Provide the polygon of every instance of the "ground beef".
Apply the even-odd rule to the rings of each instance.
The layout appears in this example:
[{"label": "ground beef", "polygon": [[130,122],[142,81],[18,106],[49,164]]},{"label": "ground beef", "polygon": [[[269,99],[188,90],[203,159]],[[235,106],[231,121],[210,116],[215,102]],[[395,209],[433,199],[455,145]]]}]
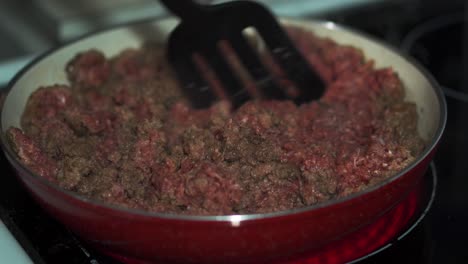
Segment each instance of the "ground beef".
[{"label": "ground beef", "polygon": [[297,29],[290,29],[291,35],[327,83],[327,90],[320,100],[298,106],[291,101],[250,101],[234,111],[230,111],[228,102],[220,101],[208,109],[195,110],[191,108],[181,92],[164,57],[164,47],[149,44],[139,49],[130,49],[113,58],[107,58],[98,50],[85,51],[77,55],[66,68],[70,84],[41,87],[30,96],[22,118],[21,128],[10,128],[7,133],[9,139],[20,159],[35,172],[62,187],[82,195],[117,205],[157,212],[198,215],[261,213],[301,207],[348,195],[384,180],[407,166],[422,150],[424,144],[417,132],[416,104],[403,101],[404,90],[398,77],[392,69],[374,69],[372,60],[366,60],[360,50],[349,46],[341,46],[329,39],[323,39]]}]

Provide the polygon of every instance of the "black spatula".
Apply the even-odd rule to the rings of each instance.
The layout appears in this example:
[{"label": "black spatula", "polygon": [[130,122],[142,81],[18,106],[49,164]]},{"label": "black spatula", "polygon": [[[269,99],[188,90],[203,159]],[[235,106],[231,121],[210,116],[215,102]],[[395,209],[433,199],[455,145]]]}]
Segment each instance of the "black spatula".
[{"label": "black spatula", "polygon": [[216,77],[222,85],[225,93],[234,107],[238,107],[253,96],[245,88],[219,48],[220,41],[226,41],[232,49],[249,74],[263,98],[280,99],[288,99],[287,92],[275,82],[272,72],[266,68],[253,48],[243,34],[243,30],[250,27],[255,29],[266,45],[276,63],[286,75],[287,79],[293,82],[300,94],[293,99],[297,104],[319,98],[325,89],[324,83],[291,41],[274,16],[268,9],[259,3],[252,1],[234,1],[213,5],[204,5],[188,0],[160,0],[164,5],[173,13],[181,18],[181,22],[170,35],[168,46],[168,57],[179,79],[183,83],[183,88],[195,108],[202,108],[210,106],[218,97],[214,90],[210,87],[198,68],[193,58],[193,54],[198,54],[214,72]]}]

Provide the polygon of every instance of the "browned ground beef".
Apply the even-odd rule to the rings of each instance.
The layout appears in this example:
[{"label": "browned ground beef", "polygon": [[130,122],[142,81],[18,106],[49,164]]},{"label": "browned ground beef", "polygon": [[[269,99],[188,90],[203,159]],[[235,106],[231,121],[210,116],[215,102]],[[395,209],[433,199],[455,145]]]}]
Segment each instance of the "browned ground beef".
[{"label": "browned ground beef", "polygon": [[66,70],[71,84],[42,87],[31,95],[22,118],[22,129],[10,128],[7,134],[21,160],[35,172],[63,187],[85,196],[115,204],[152,211],[195,215],[269,212],[306,206],[353,193],[385,179],[407,166],[421,151],[424,145],[417,132],[417,116],[415,104],[403,101],[404,91],[397,75],[390,69],[374,69],[372,61],[365,60],[360,50],[347,46],[341,46],[328,39],[321,39],[296,29],[290,31],[293,37],[329,85],[321,100],[298,106],[289,101],[251,101],[231,113],[226,102],[220,102],[209,109],[195,110],[184,100],[163,56],[163,47],[149,45],[137,50],[126,50],[116,57],[108,59],[98,50],[90,50],[77,55],[69,64]]}]

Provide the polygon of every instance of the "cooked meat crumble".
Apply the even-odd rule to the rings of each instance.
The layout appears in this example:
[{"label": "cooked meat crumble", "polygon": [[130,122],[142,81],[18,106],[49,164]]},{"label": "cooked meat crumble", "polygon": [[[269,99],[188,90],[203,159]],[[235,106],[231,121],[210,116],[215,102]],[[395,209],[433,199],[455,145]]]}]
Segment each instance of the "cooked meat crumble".
[{"label": "cooked meat crumble", "polygon": [[164,47],[148,44],[139,49],[129,49],[112,58],[106,58],[100,50],[84,51],[71,60],[66,69],[70,85],[58,84],[39,88],[30,97],[22,117],[21,128],[10,128],[7,135],[19,158],[34,172],[68,190],[113,204],[157,212],[198,215],[261,213],[301,207],[348,195],[384,180],[406,167],[422,151],[424,144],[417,131],[416,104],[404,101],[404,90],[396,73],[391,68],[375,69],[371,60],[366,60],[360,50],[350,46],[339,45],[329,39],[322,38],[291,27],[291,36],[327,83],[327,90],[320,100],[298,106],[291,101],[250,101],[233,112],[226,101],[220,101],[208,109],[192,109],[182,94],[164,56]]}]

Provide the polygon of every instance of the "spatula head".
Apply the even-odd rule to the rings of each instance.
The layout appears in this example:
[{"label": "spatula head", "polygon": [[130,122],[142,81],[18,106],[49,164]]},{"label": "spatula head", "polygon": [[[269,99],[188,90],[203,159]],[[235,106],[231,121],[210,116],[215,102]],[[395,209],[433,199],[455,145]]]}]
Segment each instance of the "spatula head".
[{"label": "spatula head", "polygon": [[204,6],[196,20],[183,20],[172,33],[169,40],[168,49],[169,59],[194,107],[201,108],[211,105],[219,97],[197,70],[197,66],[193,59],[193,53],[201,56],[215,73],[217,78],[221,83],[234,107],[241,105],[251,97],[234,73],[219,48],[219,41],[227,41],[253,79],[257,87],[266,98],[279,99],[288,99],[285,92],[275,82],[271,72],[267,70],[258,57],[258,55],[249,44],[242,32],[247,28],[253,28],[260,36],[276,62],[281,68],[288,80],[292,81],[299,91],[299,95],[293,99],[297,104],[319,98],[322,94],[325,86],[322,80],[309,64],[291,41],[272,13],[261,4],[251,1],[234,1],[211,6]]}]

